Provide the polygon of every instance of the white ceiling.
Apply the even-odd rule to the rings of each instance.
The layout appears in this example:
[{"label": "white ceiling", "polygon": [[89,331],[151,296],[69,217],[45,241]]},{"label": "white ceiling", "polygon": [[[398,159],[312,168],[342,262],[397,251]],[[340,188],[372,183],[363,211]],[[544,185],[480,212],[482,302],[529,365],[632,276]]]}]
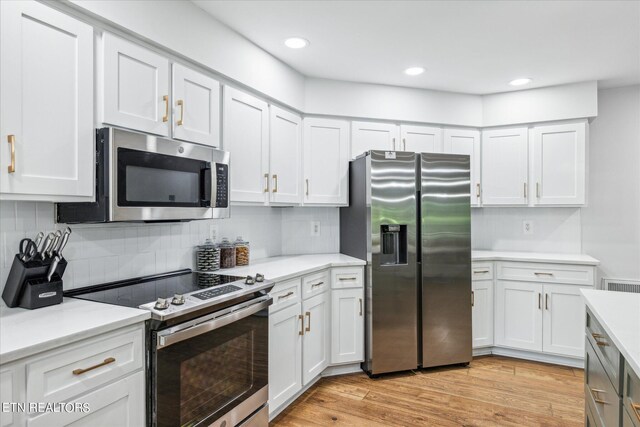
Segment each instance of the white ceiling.
[{"label": "white ceiling", "polygon": [[[640,1],[270,1],[194,0],[198,6],[304,75],[314,77],[482,94],[598,79],[600,88],[640,83]],[[283,39],[293,36],[305,37],[311,44],[307,48],[295,50],[283,46]],[[409,66],[424,66],[428,71],[417,77],[406,76],[402,71]],[[516,77],[532,77],[533,84],[515,88],[507,83]]]}]

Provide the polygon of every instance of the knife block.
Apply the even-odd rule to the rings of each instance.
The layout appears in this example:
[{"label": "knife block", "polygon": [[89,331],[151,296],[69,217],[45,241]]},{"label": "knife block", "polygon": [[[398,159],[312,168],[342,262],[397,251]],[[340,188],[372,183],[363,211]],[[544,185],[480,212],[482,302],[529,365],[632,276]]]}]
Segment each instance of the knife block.
[{"label": "knife block", "polygon": [[20,301],[19,306],[28,309],[34,309],[62,303],[63,297],[63,282],[58,274],[54,273],[50,282],[46,277],[29,279],[25,282]]},{"label": "knife block", "polygon": [[[64,258],[59,262],[51,282],[47,282],[46,276],[53,259],[41,260],[33,260],[24,263],[16,253],[4,289],[2,293],[2,297],[8,307],[38,308],[62,302],[62,276],[67,266],[67,262]],[[36,300],[30,296],[26,297],[26,291],[34,285],[53,285],[55,280],[60,282],[60,295],[59,302],[57,298],[36,298],[42,303],[47,302],[43,305],[35,304]],[[52,286],[50,292],[54,292]],[[32,284],[27,285],[28,281]],[[28,299],[23,301],[24,297]]]}]

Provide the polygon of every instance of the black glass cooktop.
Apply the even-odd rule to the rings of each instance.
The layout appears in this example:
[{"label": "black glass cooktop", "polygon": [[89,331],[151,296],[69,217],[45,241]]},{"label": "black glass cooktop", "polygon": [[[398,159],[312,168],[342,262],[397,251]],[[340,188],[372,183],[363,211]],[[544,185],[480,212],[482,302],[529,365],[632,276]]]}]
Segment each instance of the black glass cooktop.
[{"label": "black glass cooktop", "polygon": [[66,291],[64,295],[70,297],[98,302],[137,308],[141,305],[155,301],[159,298],[170,298],[177,294],[186,294],[190,292],[209,288],[230,283],[243,279],[243,277],[206,273],[197,273],[187,269],[176,272],[146,277],[137,278]]}]

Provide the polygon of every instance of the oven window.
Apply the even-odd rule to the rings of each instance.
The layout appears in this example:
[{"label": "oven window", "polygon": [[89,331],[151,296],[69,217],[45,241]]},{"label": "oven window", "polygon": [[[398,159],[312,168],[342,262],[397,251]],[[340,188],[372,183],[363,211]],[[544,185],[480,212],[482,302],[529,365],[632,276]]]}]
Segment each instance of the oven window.
[{"label": "oven window", "polygon": [[205,184],[210,186],[210,163],[198,160],[122,148],[118,148],[117,157],[117,191],[118,205],[127,207],[200,207],[210,202],[204,200],[212,190],[205,188]]},{"label": "oven window", "polygon": [[214,421],[245,401],[268,384],[268,310],[263,310],[255,315],[242,319],[223,327],[158,350],[156,354],[155,376],[156,380],[156,418],[158,426],[194,426],[206,421],[205,426]]}]

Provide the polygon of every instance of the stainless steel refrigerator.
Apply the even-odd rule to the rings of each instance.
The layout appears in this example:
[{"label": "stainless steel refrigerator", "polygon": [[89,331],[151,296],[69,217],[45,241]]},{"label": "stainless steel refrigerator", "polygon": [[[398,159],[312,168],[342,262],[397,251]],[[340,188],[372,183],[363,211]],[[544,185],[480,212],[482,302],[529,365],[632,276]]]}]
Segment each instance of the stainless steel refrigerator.
[{"label": "stainless steel refrigerator", "polygon": [[472,357],[471,314],[470,166],[469,156],[446,154],[418,154],[410,152],[374,151],[366,153],[351,162],[349,172],[349,206],[340,209],[340,238],[341,252],[367,261],[365,292],[365,360],[362,368],[371,375],[412,369],[470,362]]}]

